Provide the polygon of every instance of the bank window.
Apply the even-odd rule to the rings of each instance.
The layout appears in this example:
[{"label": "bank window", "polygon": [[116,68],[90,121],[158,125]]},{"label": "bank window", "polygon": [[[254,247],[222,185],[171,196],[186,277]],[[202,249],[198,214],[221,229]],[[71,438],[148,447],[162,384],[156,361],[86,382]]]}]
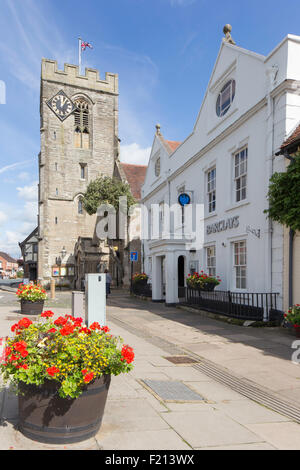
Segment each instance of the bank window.
[{"label": "bank window", "polygon": [[234,259],[235,281],[235,285],[237,289],[246,289],[247,285],[247,260],[246,241],[240,241],[234,243]]},{"label": "bank window", "polygon": [[247,195],[247,169],[248,151],[248,147],[235,154],[234,160],[234,168],[235,190],[235,202],[239,202],[246,199]]},{"label": "bank window", "polygon": [[216,248],[215,246],[211,246],[206,248],[206,258],[207,274],[209,274],[209,276],[216,276]]},{"label": "bank window", "polygon": [[210,213],[215,212],[216,208],[216,168],[214,168],[207,172],[207,192],[208,208],[208,212]]}]

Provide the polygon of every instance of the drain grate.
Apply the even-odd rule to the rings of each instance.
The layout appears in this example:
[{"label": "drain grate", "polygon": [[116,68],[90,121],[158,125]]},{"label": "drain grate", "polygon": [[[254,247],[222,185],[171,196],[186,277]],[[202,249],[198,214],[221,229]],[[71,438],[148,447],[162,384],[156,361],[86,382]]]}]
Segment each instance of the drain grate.
[{"label": "drain grate", "polygon": [[181,382],[175,381],[159,381],[147,379],[140,381],[144,384],[149,388],[159,397],[164,401],[189,402],[197,402],[202,401],[205,399]]},{"label": "drain grate", "polygon": [[174,364],[195,364],[200,362],[188,356],[173,356],[171,357],[165,357],[165,359]]}]

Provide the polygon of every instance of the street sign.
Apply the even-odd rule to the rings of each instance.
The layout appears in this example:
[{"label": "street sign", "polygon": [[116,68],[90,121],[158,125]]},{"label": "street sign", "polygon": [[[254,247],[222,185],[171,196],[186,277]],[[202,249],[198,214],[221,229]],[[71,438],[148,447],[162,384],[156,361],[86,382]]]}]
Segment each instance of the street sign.
[{"label": "street sign", "polygon": [[137,262],[138,260],[138,253],[137,251],[134,251],[130,252],[130,261],[133,262]]}]

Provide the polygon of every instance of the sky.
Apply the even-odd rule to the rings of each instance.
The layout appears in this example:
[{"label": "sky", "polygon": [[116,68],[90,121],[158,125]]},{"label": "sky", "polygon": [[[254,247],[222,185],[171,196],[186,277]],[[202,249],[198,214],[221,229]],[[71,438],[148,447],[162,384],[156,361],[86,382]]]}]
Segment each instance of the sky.
[{"label": "sky", "polygon": [[119,136],[121,140],[121,160],[131,163],[147,164],[154,135],[156,122],[160,124],[165,139],[182,141],[191,133],[218,53],[223,35],[223,27],[227,22],[233,25],[232,35],[238,46],[266,55],[288,34],[300,35],[300,0],[239,0],[162,0],[68,0],[0,0],[0,29],[1,33],[0,50],[0,249],[16,257],[20,256],[18,244],[37,226],[37,206],[38,156],[40,144],[39,127],[39,94],[41,58],[56,59],[61,70],[64,63],[78,64],[78,37],[92,44],[94,49],[87,49],[83,54],[83,67],[98,68],[103,79],[105,72],[119,73]]}]

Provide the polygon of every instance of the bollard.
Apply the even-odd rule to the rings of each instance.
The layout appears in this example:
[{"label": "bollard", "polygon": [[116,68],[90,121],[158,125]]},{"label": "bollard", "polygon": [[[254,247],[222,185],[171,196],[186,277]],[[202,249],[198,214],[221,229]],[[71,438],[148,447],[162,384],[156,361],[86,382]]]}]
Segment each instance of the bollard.
[{"label": "bollard", "polygon": [[89,327],[92,322],[98,322],[102,326],[106,324],[106,274],[98,273],[100,274],[85,274],[85,286],[86,322]]},{"label": "bollard", "polygon": [[51,291],[51,296],[50,294],[51,299],[55,299],[55,279],[51,279],[50,287]]},{"label": "bollard", "polygon": [[80,291],[73,291],[72,294],[72,316],[75,317],[79,317],[84,318],[84,292]]}]

